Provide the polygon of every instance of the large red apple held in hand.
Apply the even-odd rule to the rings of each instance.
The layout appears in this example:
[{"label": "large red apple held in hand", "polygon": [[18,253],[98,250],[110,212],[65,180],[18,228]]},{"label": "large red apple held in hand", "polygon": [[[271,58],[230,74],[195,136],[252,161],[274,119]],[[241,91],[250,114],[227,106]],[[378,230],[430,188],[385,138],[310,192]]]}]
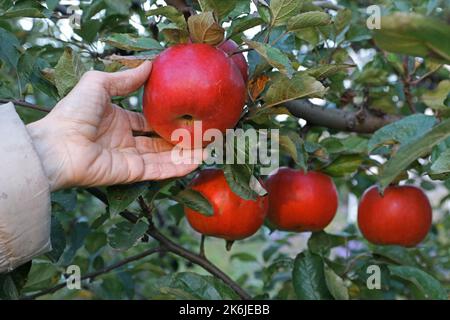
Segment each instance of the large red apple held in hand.
[{"label": "large red apple held in hand", "polygon": [[275,227],[282,230],[299,232],[308,231],[318,231],[324,229],[332,220],[336,213],[338,205],[338,197],[335,185],[330,177],[322,173],[318,172],[310,171],[306,173],[302,171],[289,168],[281,168],[270,176],[266,182],[267,190],[269,194],[269,206],[268,219]]},{"label": "large red apple held in hand", "polygon": [[386,245],[399,245],[409,247],[414,246],[421,242],[426,236],[431,226],[432,220],[432,210],[428,199],[421,189],[413,186],[391,186],[386,189],[382,197],[375,186],[368,189],[364,194],[359,205],[358,212],[358,221],[359,227],[362,233],[367,240],[375,244]]},{"label": "large red apple held in hand", "polygon": [[185,206],[185,213],[188,221],[193,228],[204,235],[222,238],[230,241],[244,239],[254,234],[262,225],[266,216],[268,205],[268,197],[259,197],[254,200],[245,200],[241,198],[232,191],[227,183],[222,170],[214,169],[208,169],[200,172],[198,176],[190,184],[191,189],[198,191],[209,201],[213,208],[214,212],[212,216],[206,216]]},{"label": "large red apple held in hand", "polygon": [[[245,103],[246,93],[245,84],[237,67],[233,62],[223,51],[206,44],[181,44],[169,48],[164,51],[154,60],[151,73],[144,90],[143,105],[144,114],[152,129],[166,140],[174,144],[180,142],[171,138],[173,131],[177,129],[186,129],[194,140],[194,120],[202,120],[202,133],[208,129],[214,128],[224,132],[229,128],[233,128],[239,119]],[[189,141],[183,141],[181,145],[190,147],[194,144]],[[203,139],[196,135],[195,139]]]},{"label": "large red apple held in hand", "polygon": [[239,69],[241,73],[245,83],[247,82],[248,78],[248,65],[244,56],[242,53],[240,53],[232,54],[239,50],[239,46],[232,40],[228,40],[224,42],[218,47],[218,48],[222,50],[229,55],[230,55],[230,57],[237,66]]}]

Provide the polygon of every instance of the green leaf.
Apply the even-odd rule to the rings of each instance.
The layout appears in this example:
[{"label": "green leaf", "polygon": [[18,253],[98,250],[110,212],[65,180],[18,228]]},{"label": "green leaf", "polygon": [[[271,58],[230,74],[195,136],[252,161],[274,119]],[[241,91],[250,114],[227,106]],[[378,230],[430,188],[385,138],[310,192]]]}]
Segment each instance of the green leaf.
[{"label": "green leaf", "polygon": [[270,9],[272,13],[271,20],[271,26],[280,26],[286,24],[289,19],[294,16],[299,14],[305,0],[272,0],[270,3]]},{"label": "green leaf", "polygon": [[381,22],[381,28],[375,31],[374,39],[378,47],[387,51],[428,58],[443,63],[450,63],[450,26],[445,22],[432,18],[413,13],[399,12],[391,15],[382,17]]},{"label": "green leaf", "polygon": [[326,150],[329,154],[340,153],[344,150],[344,146],[340,139],[333,137],[330,137],[323,139],[320,143]]},{"label": "green leaf", "polygon": [[230,13],[233,11],[237,4],[238,0],[229,0],[225,1],[221,0],[199,0],[199,3],[201,8],[203,12],[209,11],[214,12],[214,13],[218,18],[220,20],[224,18]]},{"label": "green leaf", "polygon": [[[156,281],[154,287],[168,298],[179,298],[186,299],[188,296],[190,299],[213,300],[238,299],[238,297],[236,293],[219,279],[211,276],[198,275],[198,274],[190,272],[181,272],[162,277]],[[168,288],[172,290],[167,290]]]},{"label": "green leaf", "polygon": [[59,3],[59,0],[48,0],[44,1],[46,2],[48,9],[53,11]]},{"label": "green leaf", "polygon": [[450,171],[450,149],[447,149],[439,155],[439,157],[435,160],[431,166],[430,170],[430,174],[436,175],[449,173]]},{"label": "green leaf", "polygon": [[136,35],[127,33],[113,33],[103,40],[110,45],[123,50],[139,51],[160,50],[164,49],[158,41],[149,37],[140,37]]},{"label": "green leaf", "polygon": [[255,200],[257,196],[256,192],[252,189],[250,185],[250,181],[252,176],[252,172],[249,166],[242,164],[224,164],[224,172],[225,178],[232,191],[238,195],[243,199],[248,200]]},{"label": "green leaf", "polygon": [[388,266],[390,273],[395,276],[412,283],[423,293],[426,299],[441,300],[447,300],[448,296],[446,291],[444,287],[440,283],[440,282],[430,275],[423,271],[417,268],[408,266],[394,266],[390,265],[392,266]]},{"label": "green leaf", "polygon": [[191,189],[185,189],[175,195],[172,198],[177,201],[193,210],[197,211],[202,214],[206,216],[212,216],[214,213],[213,207],[205,197],[199,192],[195,190]]},{"label": "green leaf", "polygon": [[435,110],[450,110],[448,105],[445,105],[444,103],[450,93],[450,80],[442,80],[438,85],[436,89],[425,92],[421,97],[423,102],[429,107]]},{"label": "green leaf", "polygon": [[145,14],[148,16],[160,15],[165,17],[174,23],[178,28],[183,30],[187,30],[187,24],[183,14],[173,6],[164,6],[151,10],[150,10]]},{"label": "green leaf", "polygon": [[82,23],[80,29],[74,29],[75,32],[80,36],[87,42],[90,43],[94,42],[94,40],[96,40],[100,30],[102,26],[102,20],[93,19]]},{"label": "green leaf", "polygon": [[95,231],[93,232],[92,232],[87,236],[86,241],[85,247],[87,251],[93,255],[96,253],[107,244],[107,235],[102,231]]},{"label": "green leaf", "polygon": [[129,15],[130,13],[130,9],[129,11],[132,1],[133,0],[123,0],[119,1],[115,0],[102,0],[105,2],[109,9],[110,9],[115,13],[117,13],[123,15]]},{"label": "green leaf", "polygon": [[263,106],[264,108],[268,108],[277,105],[293,100],[304,98],[323,97],[327,90],[321,83],[311,76],[301,73],[296,73],[291,79],[281,76],[275,79],[263,97],[265,102]]},{"label": "green leaf", "polygon": [[264,22],[259,16],[253,15],[249,15],[235,19],[232,21],[230,26],[227,31],[228,35],[228,37],[232,37],[256,26],[263,24]]},{"label": "green leaf", "polygon": [[23,288],[23,292],[29,292],[36,291],[48,288],[56,284],[60,280],[61,276],[60,272],[55,264],[45,261],[39,260],[35,260],[31,265],[31,269],[28,274],[28,280]]},{"label": "green leaf", "polygon": [[331,268],[326,265],[324,270],[326,283],[329,290],[334,299],[339,300],[349,300],[349,296],[348,289],[345,284],[343,279],[334,272]]},{"label": "green leaf", "polygon": [[338,35],[350,24],[352,17],[352,12],[350,9],[346,8],[344,9],[339,10],[335,18],[334,25],[336,31],[336,35]]},{"label": "green leaf", "polygon": [[271,19],[271,13],[269,8],[269,4],[264,0],[256,0],[257,11],[258,15],[262,18],[265,23],[269,24]]},{"label": "green leaf", "polygon": [[22,87],[26,87],[27,84],[31,84],[33,88],[38,90],[51,97],[56,101],[59,99],[59,96],[56,88],[54,84],[44,77],[44,70],[50,67],[49,63],[45,60],[38,57],[34,54],[29,53],[29,49],[20,56],[17,66],[17,70],[21,83]]},{"label": "green leaf", "polygon": [[110,213],[108,207],[107,209],[104,213],[99,216],[92,222],[91,227],[93,229],[97,229],[105,223],[110,217]]},{"label": "green leaf", "polygon": [[59,95],[62,97],[66,96],[70,91],[78,82],[84,72],[86,72],[85,64],[81,60],[80,56],[69,48],[66,48],[63,54],[60,58],[55,68],[55,82]]},{"label": "green leaf", "polygon": [[146,232],[148,228],[148,224],[142,220],[140,220],[134,224],[127,221],[120,222],[111,228],[108,233],[108,242],[112,248],[125,251],[133,246],[139,239],[143,237]]},{"label": "green leaf", "polygon": [[292,279],[295,292],[298,298],[304,300],[326,300],[333,299],[327,287],[324,271],[324,261],[320,256],[310,252],[309,249],[297,255],[295,259],[294,266],[292,273]]},{"label": "green leaf", "polygon": [[339,177],[345,176],[353,173],[357,170],[362,163],[363,159],[360,155],[342,155],[337,158],[329,165],[323,169],[324,172],[332,176]]},{"label": "green leaf", "polygon": [[420,138],[399,149],[397,152],[383,167],[382,173],[379,177],[380,184],[383,189],[387,186],[404,170],[414,161],[418,158],[429,153],[433,147],[450,136],[450,119],[447,119],[435,126],[428,132]]},{"label": "green leaf", "polygon": [[323,256],[327,255],[329,253],[330,249],[338,246],[342,246],[346,244],[350,240],[354,238],[348,235],[341,235],[329,234],[323,231],[313,232],[310,237],[308,241],[308,249],[313,253]]},{"label": "green leaf", "polygon": [[102,10],[107,8],[107,3],[103,0],[96,0],[98,1],[94,1],[91,3],[86,3],[86,6],[83,6],[83,2],[81,2],[81,9],[83,10],[82,19],[83,22],[88,21],[95,15],[101,11]]},{"label": "green leaf", "polygon": [[0,59],[7,63],[11,68],[16,68],[18,63],[19,55],[20,44],[15,35],[4,29],[0,27],[0,44],[1,42]]},{"label": "green leaf", "polygon": [[331,17],[327,13],[319,11],[311,11],[309,12],[301,13],[289,19],[287,25],[287,30],[291,32],[297,32],[305,28],[322,26],[327,25],[331,23]]},{"label": "green leaf", "polygon": [[22,265],[10,272],[4,274],[0,274],[0,299],[10,300],[19,298],[22,289],[25,285],[28,279],[28,275],[31,268],[32,262],[27,263]]},{"label": "green leaf", "polygon": [[54,191],[51,195],[51,201],[59,206],[65,211],[69,213],[75,210],[77,205],[77,195],[76,190],[72,189],[67,189],[69,190],[62,190],[55,192]]},{"label": "green leaf", "polygon": [[168,208],[167,211],[170,215],[172,215],[175,221],[175,225],[179,226],[180,221],[184,218],[185,214],[184,213],[184,209],[183,205],[179,203],[175,203]]},{"label": "green leaf", "polygon": [[0,15],[0,19],[10,19],[23,17],[38,18],[49,18],[52,13],[48,10],[37,1],[31,0],[23,0],[21,1],[16,1],[14,5],[10,8]]},{"label": "green leaf", "polygon": [[340,139],[340,141],[343,146],[343,148],[342,153],[351,154],[359,154],[363,153],[366,154],[367,152],[368,139],[355,135],[342,139]]},{"label": "green leaf", "polygon": [[241,253],[236,253],[232,255],[231,254],[230,261],[237,259],[235,260],[239,260],[243,262],[257,262],[257,258],[255,256],[245,252],[239,252]]},{"label": "green leaf", "polygon": [[407,249],[403,247],[399,246],[391,245],[386,246],[374,246],[373,251],[372,249],[373,254],[381,256],[401,265],[418,266],[414,256],[414,252],[413,249]]},{"label": "green leaf", "polygon": [[106,191],[110,209],[111,214],[115,215],[123,211],[133,202],[140,196],[141,196],[149,189],[150,185],[148,182],[140,182],[136,183],[127,185],[119,185],[107,187]]},{"label": "green leaf", "polygon": [[67,265],[71,263],[78,250],[82,247],[86,238],[90,231],[89,224],[85,221],[77,221],[72,227],[70,231],[70,236],[67,247],[60,259],[61,261],[61,265]]},{"label": "green leaf", "polygon": [[51,239],[52,251],[45,254],[51,261],[55,263],[59,260],[63,253],[66,247],[66,239],[64,230],[60,222],[56,216],[52,214],[51,221],[51,232],[50,237]]},{"label": "green leaf", "polygon": [[204,43],[215,46],[221,43],[224,39],[224,34],[225,30],[218,24],[214,17],[212,12],[206,12],[191,16],[188,19],[188,26],[192,41],[196,43]]},{"label": "green leaf", "polygon": [[305,171],[307,170],[307,165],[306,160],[307,162],[308,155],[304,147],[304,142],[297,133],[290,130],[281,132],[279,137],[279,141],[280,149],[283,150],[289,154],[298,166]]},{"label": "green leaf", "polygon": [[[275,277],[274,278],[274,274],[278,273],[281,271],[287,271],[291,272],[294,266],[294,261],[292,258],[288,257],[279,257],[281,258],[276,258],[273,262],[263,269],[263,278],[265,283],[269,282],[269,281],[273,282]],[[278,246],[275,250],[279,251],[278,250]],[[267,262],[268,258],[264,260]]]},{"label": "green leaf", "polygon": [[295,71],[293,68],[291,63],[288,57],[281,51],[277,48],[271,46],[267,44],[250,40],[243,39],[246,44],[251,48],[252,48],[272,66],[288,76],[290,79]]},{"label": "green leaf", "polygon": [[172,44],[187,43],[189,40],[189,33],[188,31],[183,29],[179,29],[175,24],[171,23],[167,24],[165,24],[159,25],[159,32],[164,36],[164,40],[169,43]]},{"label": "green leaf", "polygon": [[421,137],[433,127],[437,120],[434,117],[421,114],[415,114],[385,126],[375,132],[372,136],[368,143],[368,151],[370,152],[381,145],[386,144],[400,143],[402,146],[415,141]]},{"label": "green leaf", "polygon": [[317,46],[320,40],[320,34],[317,28],[305,28],[298,32],[295,32],[295,36],[300,39],[310,43],[313,47]]},{"label": "green leaf", "polygon": [[317,79],[318,80],[322,80],[327,78],[341,71],[354,67],[354,65],[346,64],[331,64],[327,65],[322,65],[308,69],[309,70],[303,71],[307,74]]}]

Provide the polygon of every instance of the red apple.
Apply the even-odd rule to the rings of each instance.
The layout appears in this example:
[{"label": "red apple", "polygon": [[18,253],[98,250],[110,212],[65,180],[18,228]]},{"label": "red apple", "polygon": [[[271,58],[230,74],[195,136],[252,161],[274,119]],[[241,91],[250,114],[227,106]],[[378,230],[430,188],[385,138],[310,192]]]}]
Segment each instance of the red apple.
[{"label": "red apple", "polygon": [[241,53],[233,54],[235,52],[239,50],[239,48],[237,44],[232,40],[228,40],[224,42],[218,47],[218,48],[222,50],[226,53],[228,54],[232,54],[230,57],[237,66],[239,69],[245,82],[247,82],[248,78],[248,67],[247,62],[243,54]]},{"label": "red apple", "polygon": [[254,200],[245,200],[241,198],[231,190],[225,178],[223,171],[218,169],[207,169],[200,172],[196,178],[191,182],[190,187],[199,192],[209,201],[213,208],[214,212],[212,216],[206,216],[185,206],[185,213],[188,221],[195,230],[205,235],[217,237],[229,240],[238,240],[246,238],[254,234],[262,225],[267,212],[268,204],[268,197],[259,197]]},{"label": "red apple", "polygon": [[380,194],[375,186],[368,189],[364,194],[359,205],[358,212],[358,224],[361,231],[365,238],[374,244],[387,245],[398,245],[408,247],[414,246],[421,242],[426,236],[431,227],[432,219],[432,211],[431,206],[427,197],[422,190],[413,186],[391,186],[385,189],[383,196]]},{"label": "red apple", "polygon": [[[225,132],[226,129],[234,127],[239,119],[245,103],[246,93],[245,84],[237,67],[227,56],[223,51],[206,44],[181,44],[169,48],[164,51],[154,60],[151,74],[144,89],[143,106],[144,114],[152,129],[166,140],[174,144],[180,142],[171,138],[174,129],[186,129],[194,139],[194,121],[202,120],[202,135],[205,130],[212,128]],[[182,145],[190,148],[194,144],[189,141],[183,141]]]},{"label": "red apple", "polygon": [[289,168],[281,168],[270,176],[266,182],[266,186],[269,194],[269,206],[268,219],[278,229],[297,232],[310,231],[318,231],[323,229],[331,222],[335,215],[338,205],[338,197],[335,185],[330,177],[322,173],[318,172],[310,171],[306,173],[302,171]]}]

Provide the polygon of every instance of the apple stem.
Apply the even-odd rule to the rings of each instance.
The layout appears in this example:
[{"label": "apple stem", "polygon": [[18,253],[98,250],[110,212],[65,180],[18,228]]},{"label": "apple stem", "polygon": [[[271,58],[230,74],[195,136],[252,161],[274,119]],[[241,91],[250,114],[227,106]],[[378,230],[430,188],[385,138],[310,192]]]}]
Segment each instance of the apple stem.
[{"label": "apple stem", "polygon": [[202,234],[201,238],[200,247],[200,251],[199,253],[201,257],[206,258],[205,249],[205,244],[206,236]]},{"label": "apple stem", "polygon": [[226,250],[229,251],[231,250],[234,243],[234,240],[227,240],[226,243]]}]

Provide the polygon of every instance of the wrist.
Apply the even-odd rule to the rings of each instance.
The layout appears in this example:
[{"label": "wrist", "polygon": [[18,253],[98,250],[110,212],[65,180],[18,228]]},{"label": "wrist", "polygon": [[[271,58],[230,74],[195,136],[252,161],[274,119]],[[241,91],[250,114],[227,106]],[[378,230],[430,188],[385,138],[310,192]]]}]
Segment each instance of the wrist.
[{"label": "wrist", "polygon": [[26,127],[33,144],[34,148],[40,159],[44,172],[47,177],[51,191],[55,191],[67,187],[64,176],[63,161],[61,161],[62,154],[57,149],[57,135],[52,128],[54,128],[47,116],[47,117],[27,125]]}]

